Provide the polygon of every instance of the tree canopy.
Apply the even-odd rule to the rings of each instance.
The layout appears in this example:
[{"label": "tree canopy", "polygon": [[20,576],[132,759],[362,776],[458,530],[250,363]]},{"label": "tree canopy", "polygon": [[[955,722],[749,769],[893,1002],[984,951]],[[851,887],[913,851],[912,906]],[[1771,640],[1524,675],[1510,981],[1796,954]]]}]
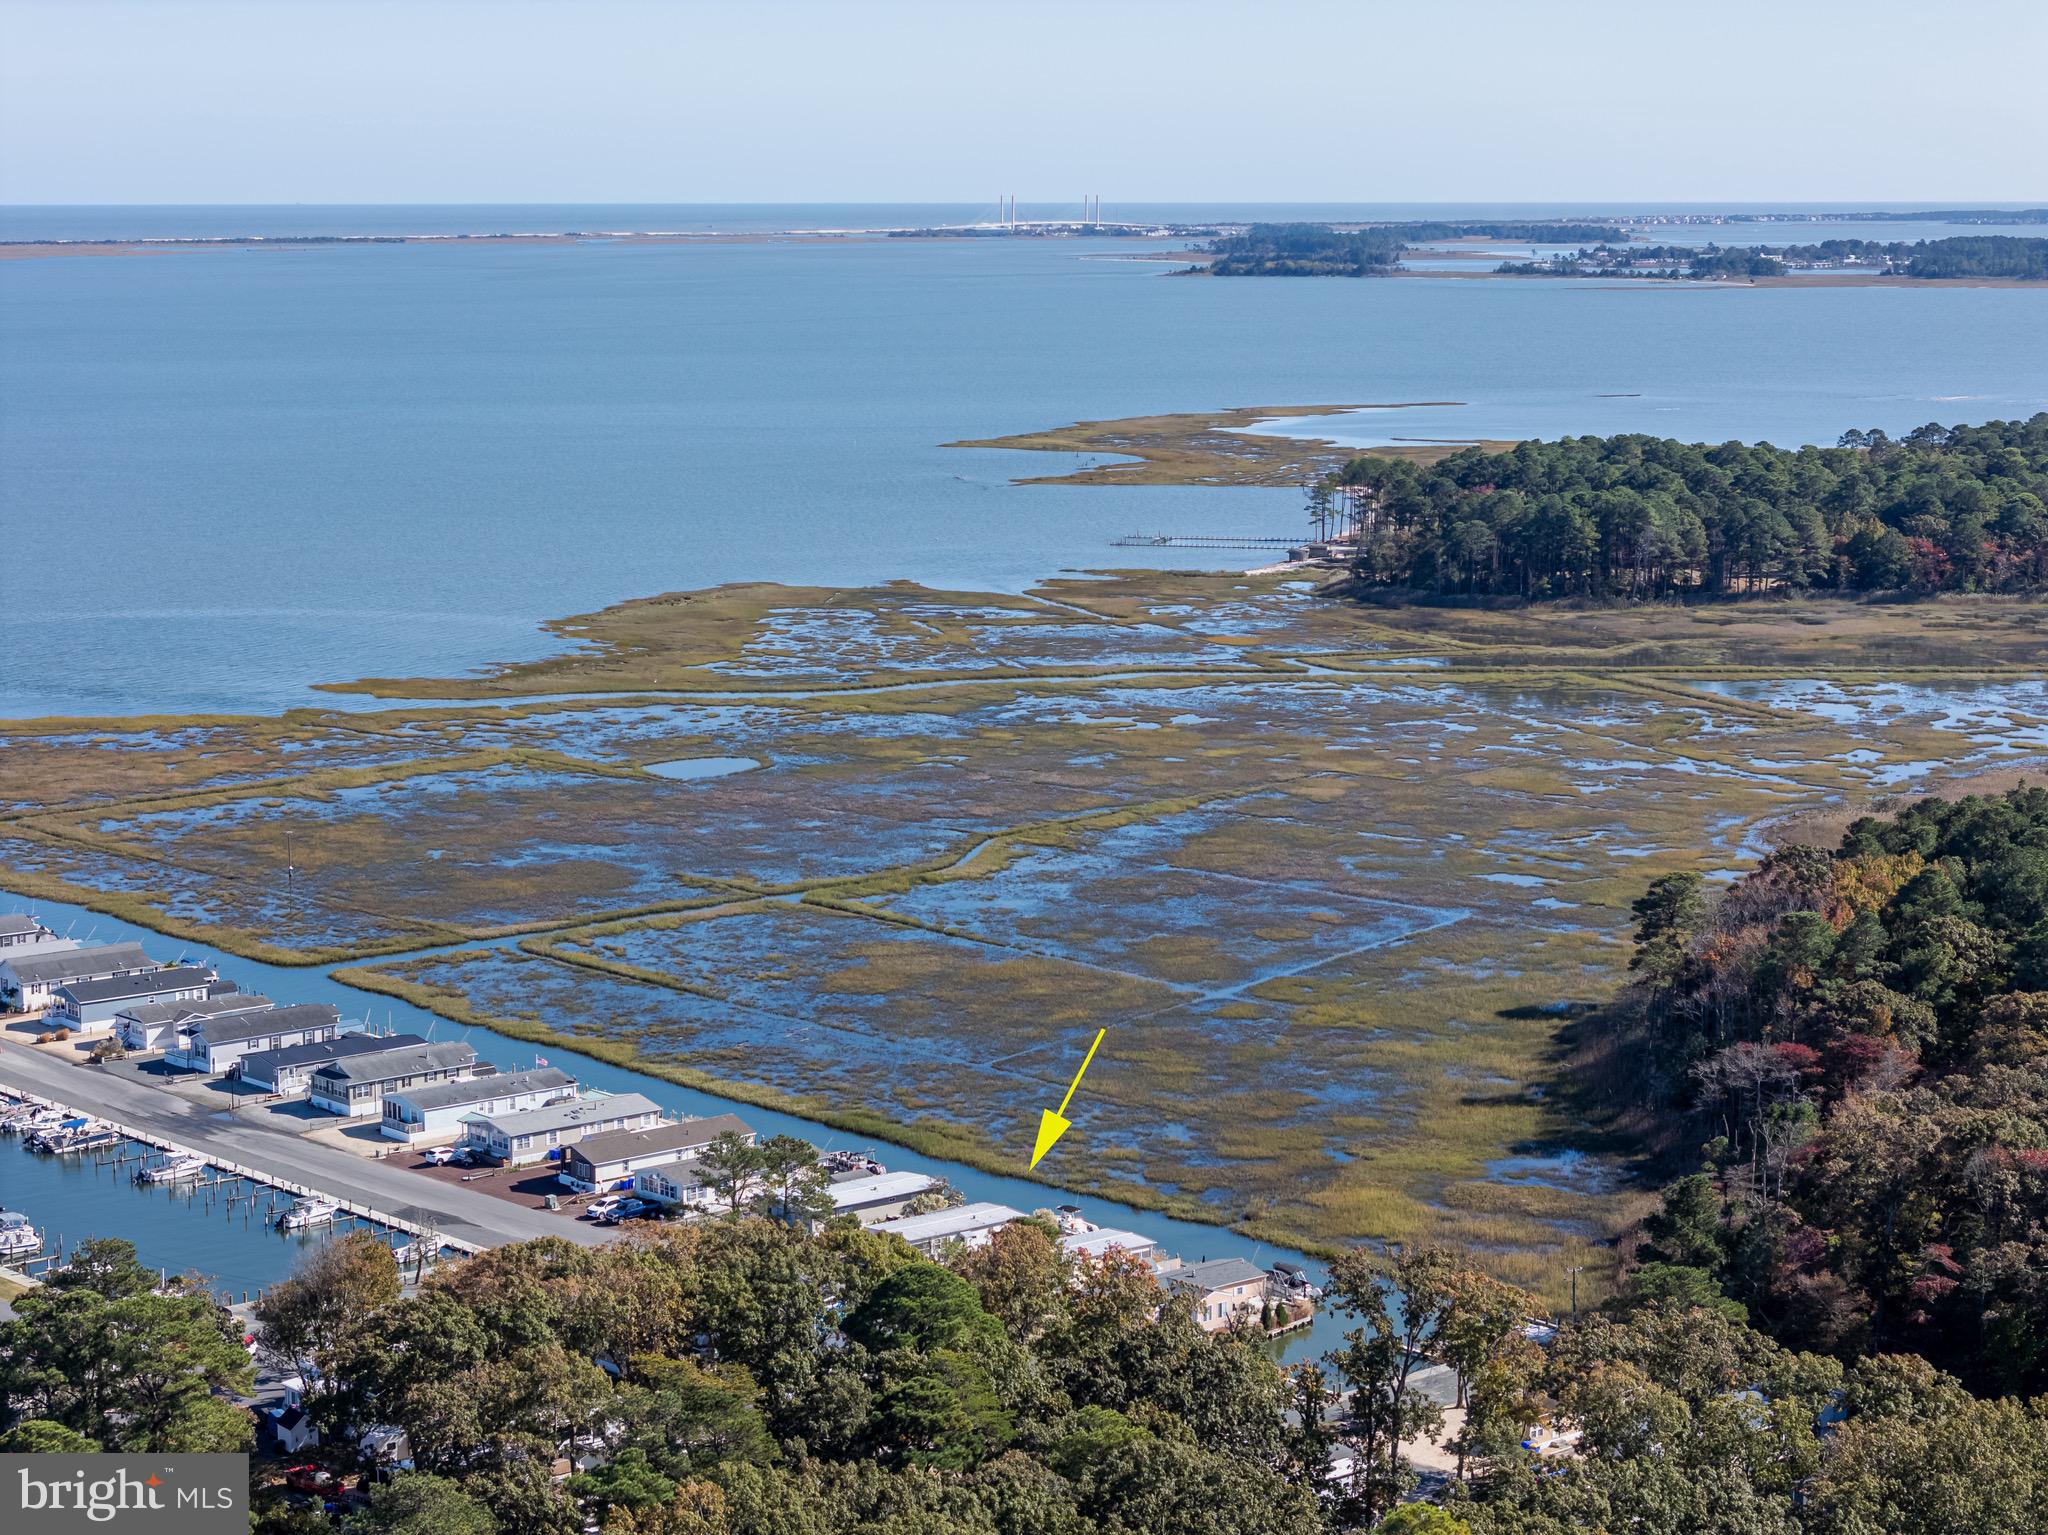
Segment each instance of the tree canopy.
[{"label": "tree canopy", "polygon": [[1948,428],[1930,424],[1896,440],[1881,432],[1851,431],[1833,448],[1780,449],[1768,444],[1692,444],[1634,434],[1522,443],[1503,453],[1466,449],[1430,465],[1372,455],[1354,459],[1329,486],[1351,497],[1363,528],[1353,572],[1359,586],[1434,594],[1597,598],[1720,597],[1790,591],[1858,593],[2035,592],[2048,589],[2048,413],[2027,419]]}]

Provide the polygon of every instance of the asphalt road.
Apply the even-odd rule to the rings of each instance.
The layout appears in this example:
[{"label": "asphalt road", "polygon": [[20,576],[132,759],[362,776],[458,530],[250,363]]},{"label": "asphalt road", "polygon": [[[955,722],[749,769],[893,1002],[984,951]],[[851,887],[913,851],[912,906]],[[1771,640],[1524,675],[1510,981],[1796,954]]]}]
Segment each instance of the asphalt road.
[{"label": "asphalt road", "polygon": [[617,1234],[419,1175],[399,1165],[369,1159],[260,1121],[257,1115],[240,1116],[93,1066],[70,1064],[11,1041],[0,1041],[0,1083],[174,1141],[183,1147],[314,1189],[331,1198],[351,1200],[402,1221],[432,1227],[447,1238],[486,1247],[544,1236],[564,1236],[593,1246]]}]

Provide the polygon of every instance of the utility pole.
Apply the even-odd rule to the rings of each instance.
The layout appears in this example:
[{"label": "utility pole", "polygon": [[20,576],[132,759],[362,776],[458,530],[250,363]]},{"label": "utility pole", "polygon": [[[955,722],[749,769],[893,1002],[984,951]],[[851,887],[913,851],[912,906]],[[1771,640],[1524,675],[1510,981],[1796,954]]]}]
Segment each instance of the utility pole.
[{"label": "utility pole", "polygon": [[1577,1275],[1582,1271],[1583,1265],[1568,1267],[1567,1272],[1570,1277],[1571,1291],[1571,1315],[1576,1318],[1578,1312],[1576,1289]]}]

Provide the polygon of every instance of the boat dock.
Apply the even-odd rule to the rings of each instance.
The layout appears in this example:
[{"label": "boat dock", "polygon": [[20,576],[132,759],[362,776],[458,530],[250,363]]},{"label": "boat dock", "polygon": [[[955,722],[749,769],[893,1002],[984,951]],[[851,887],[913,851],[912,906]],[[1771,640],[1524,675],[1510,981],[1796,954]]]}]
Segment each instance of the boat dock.
[{"label": "boat dock", "polygon": [[1304,540],[1295,537],[1224,534],[1150,534],[1133,532],[1113,540],[1113,546],[1123,548],[1204,548],[1223,549],[1284,550],[1300,545]]},{"label": "boat dock", "polygon": [[417,1236],[430,1234],[438,1245],[466,1252],[542,1236],[563,1237],[598,1245],[606,1235],[465,1187],[420,1178],[405,1166],[352,1152],[244,1113],[212,1108],[115,1072],[66,1062],[14,1042],[0,1042],[0,1089],[19,1099],[68,1109],[84,1097],[94,1103],[89,1116],[113,1125],[122,1138],[170,1155],[186,1154],[204,1159],[219,1177],[242,1180],[280,1194],[331,1201],[345,1214]]}]

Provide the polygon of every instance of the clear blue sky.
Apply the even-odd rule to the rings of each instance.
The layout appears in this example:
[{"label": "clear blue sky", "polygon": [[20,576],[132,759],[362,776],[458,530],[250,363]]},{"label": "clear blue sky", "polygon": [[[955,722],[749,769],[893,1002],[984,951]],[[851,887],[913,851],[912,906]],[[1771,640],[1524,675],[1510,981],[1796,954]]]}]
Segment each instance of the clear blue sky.
[{"label": "clear blue sky", "polygon": [[719,0],[0,0],[0,202],[991,201],[1000,190],[1053,202],[1096,190],[1116,201],[2048,200],[2048,139],[2042,81],[2048,58],[2048,0],[1724,0],[1698,7],[1639,0],[1090,0]]}]

